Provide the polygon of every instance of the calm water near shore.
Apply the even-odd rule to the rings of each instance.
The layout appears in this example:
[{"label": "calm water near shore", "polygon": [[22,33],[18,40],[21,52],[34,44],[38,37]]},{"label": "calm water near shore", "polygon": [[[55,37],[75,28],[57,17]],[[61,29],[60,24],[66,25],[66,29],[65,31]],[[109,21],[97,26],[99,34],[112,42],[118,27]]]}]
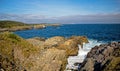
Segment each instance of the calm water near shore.
[{"label": "calm water near shore", "polygon": [[28,38],[37,37],[43,37],[47,38],[56,36],[60,36],[69,37],[73,35],[82,36],[87,36],[89,41],[89,43],[88,44],[84,44],[83,47],[83,48],[82,50],[79,45],[79,49],[78,54],[77,56],[69,56],[68,61],[68,66],[67,64],[66,69],[77,69],[78,66],[73,65],[76,63],[79,63],[83,61],[85,57],[92,47],[97,46],[95,45],[99,45],[103,43],[114,41],[120,41],[120,24],[68,24],[70,25],[66,24],[68,25],[62,25],[58,27],[47,27],[44,29],[39,29],[25,30],[13,32],[20,36],[26,39]]}]

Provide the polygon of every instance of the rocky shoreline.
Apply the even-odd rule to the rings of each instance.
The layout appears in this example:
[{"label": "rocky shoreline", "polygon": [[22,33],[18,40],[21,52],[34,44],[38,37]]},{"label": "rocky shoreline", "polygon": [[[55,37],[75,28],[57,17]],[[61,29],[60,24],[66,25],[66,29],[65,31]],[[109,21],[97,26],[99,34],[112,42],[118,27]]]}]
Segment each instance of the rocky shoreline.
[{"label": "rocky shoreline", "polygon": [[101,46],[96,46],[93,48],[91,50],[87,55],[87,56],[84,61],[83,63],[79,64],[80,68],[79,67],[78,71],[119,71],[120,69],[120,42],[110,42],[112,43],[104,44],[99,45]]},{"label": "rocky shoreline", "polygon": [[[87,37],[83,36],[72,36],[68,38],[62,37],[63,36],[58,36],[52,37],[47,39],[38,37],[28,39],[24,39],[12,33],[8,32],[3,32],[5,33],[0,33],[0,71],[64,71],[68,62],[67,63],[67,58],[70,56],[76,56],[78,53],[78,43],[82,48],[83,44],[84,43],[88,43],[88,41]],[[91,50],[87,55],[87,56],[83,62],[84,63],[77,63],[74,65],[78,65],[78,70],[73,70],[74,71],[116,71],[120,70],[120,42],[111,42],[113,43],[103,44],[99,45],[101,46],[96,46],[93,48]],[[68,70],[71,71],[73,71],[72,70]]]},{"label": "rocky shoreline", "polygon": [[67,63],[67,60],[68,56],[72,56],[77,55],[78,51],[78,44],[83,45],[83,43],[88,43],[88,41],[86,37],[84,36],[73,36],[69,38],[65,38],[60,36],[57,36],[46,39],[37,37],[35,38],[28,39],[26,40],[14,34],[7,32],[3,32],[5,33],[1,33],[0,36],[1,37],[0,40],[0,70],[5,71],[22,71],[20,70],[27,71],[64,71],[66,67]]},{"label": "rocky shoreline", "polygon": [[34,24],[36,25],[32,24],[34,25],[30,24],[32,25],[19,26],[17,26],[9,28],[0,28],[0,32],[11,31],[9,32],[18,31],[24,30],[37,29],[43,29],[49,26],[57,27],[61,25],[57,24]]}]

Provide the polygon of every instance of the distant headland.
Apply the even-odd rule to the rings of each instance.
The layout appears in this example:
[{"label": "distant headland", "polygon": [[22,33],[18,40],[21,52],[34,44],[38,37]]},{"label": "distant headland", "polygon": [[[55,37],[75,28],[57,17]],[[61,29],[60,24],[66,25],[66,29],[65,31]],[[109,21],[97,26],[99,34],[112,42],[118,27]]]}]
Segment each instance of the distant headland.
[{"label": "distant headland", "polygon": [[50,24],[46,23],[34,24],[30,24],[16,21],[12,21],[7,20],[3,21],[0,21],[0,32],[9,31],[18,31],[23,30],[36,29],[42,29],[49,26],[53,26],[56,27],[61,25],[56,23]]}]

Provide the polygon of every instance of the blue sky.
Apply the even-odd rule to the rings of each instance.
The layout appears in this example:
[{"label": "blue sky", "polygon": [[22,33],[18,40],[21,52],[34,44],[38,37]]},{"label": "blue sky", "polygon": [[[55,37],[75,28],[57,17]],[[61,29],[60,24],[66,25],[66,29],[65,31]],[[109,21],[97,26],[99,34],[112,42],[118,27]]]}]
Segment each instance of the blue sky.
[{"label": "blue sky", "polygon": [[[111,17],[116,18],[113,22],[113,23],[116,22],[118,23],[120,19],[119,19],[120,17],[118,15],[119,15],[120,11],[120,0],[0,0],[0,18],[1,20],[6,19],[11,20],[12,17],[12,20],[24,21],[26,18],[28,21],[32,19],[33,21],[44,22],[60,22],[61,17],[64,18],[68,17],[67,18],[66,24],[67,22],[67,20],[70,24],[69,19],[72,20],[71,17],[72,16],[77,17],[75,16],[79,16],[83,15],[82,16],[79,20],[78,18],[75,19],[77,20],[70,23],[77,23],[75,22],[81,20],[81,19],[84,15],[86,17],[85,19],[91,16],[91,17],[94,16],[99,16],[97,17],[99,20],[99,17],[103,16],[103,17],[107,15],[108,17],[112,16]],[[103,21],[105,20],[101,21],[101,19],[100,18],[100,22],[105,22]],[[22,18],[19,17],[24,17],[24,19]],[[59,21],[56,20],[60,19],[59,20]],[[87,19],[86,21],[88,22]],[[119,14],[117,15],[115,14]],[[113,17],[113,16],[114,14],[114,17]],[[95,19],[94,17],[93,19]],[[107,19],[108,21],[108,18]],[[111,21],[111,18],[110,19]]]}]

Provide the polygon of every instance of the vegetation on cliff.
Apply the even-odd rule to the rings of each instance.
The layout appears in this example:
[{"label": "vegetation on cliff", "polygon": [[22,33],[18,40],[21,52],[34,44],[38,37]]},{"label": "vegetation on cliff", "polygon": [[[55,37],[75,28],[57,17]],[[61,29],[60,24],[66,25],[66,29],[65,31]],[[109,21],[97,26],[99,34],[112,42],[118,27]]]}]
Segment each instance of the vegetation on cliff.
[{"label": "vegetation on cliff", "polygon": [[28,39],[26,40],[20,37],[15,34],[8,32],[2,32],[4,33],[0,33],[0,70],[7,71],[64,71],[65,68],[67,63],[67,57],[71,55],[76,55],[78,51],[78,46],[76,45],[81,44],[85,42],[89,42],[88,41],[86,37],[79,36],[75,36],[70,38],[66,38],[59,36],[53,37],[46,39],[37,37],[35,38]]},{"label": "vegetation on cliff", "polygon": [[11,28],[17,26],[25,26],[26,24],[21,22],[13,21],[0,21],[0,28]]},{"label": "vegetation on cliff", "polygon": [[34,29],[32,28],[37,29],[42,29],[48,26],[56,26],[56,27],[60,25],[58,24],[48,24],[44,23],[38,24],[29,24],[15,21],[11,21],[5,20],[4,21],[0,21],[0,32],[9,31],[16,31],[23,30]]},{"label": "vegetation on cliff", "polygon": [[[28,68],[26,67],[32,67],[29,65],[33,65],[31,64],[33,63],[25,59],[29,59],[30,56],[33,55],[38,52],[38,49],[33,46],[33,45],[29,43],[25,40],[18,36],[12,33],[6,32],[3,33],[0,33],[0,68],[1,68],[6,71],[11,71],[9,70],[13,71],[16,70],[14,71],[19,70],[24,70]],[[21,69],[18,68],[22,67],[21,68]]]}]

